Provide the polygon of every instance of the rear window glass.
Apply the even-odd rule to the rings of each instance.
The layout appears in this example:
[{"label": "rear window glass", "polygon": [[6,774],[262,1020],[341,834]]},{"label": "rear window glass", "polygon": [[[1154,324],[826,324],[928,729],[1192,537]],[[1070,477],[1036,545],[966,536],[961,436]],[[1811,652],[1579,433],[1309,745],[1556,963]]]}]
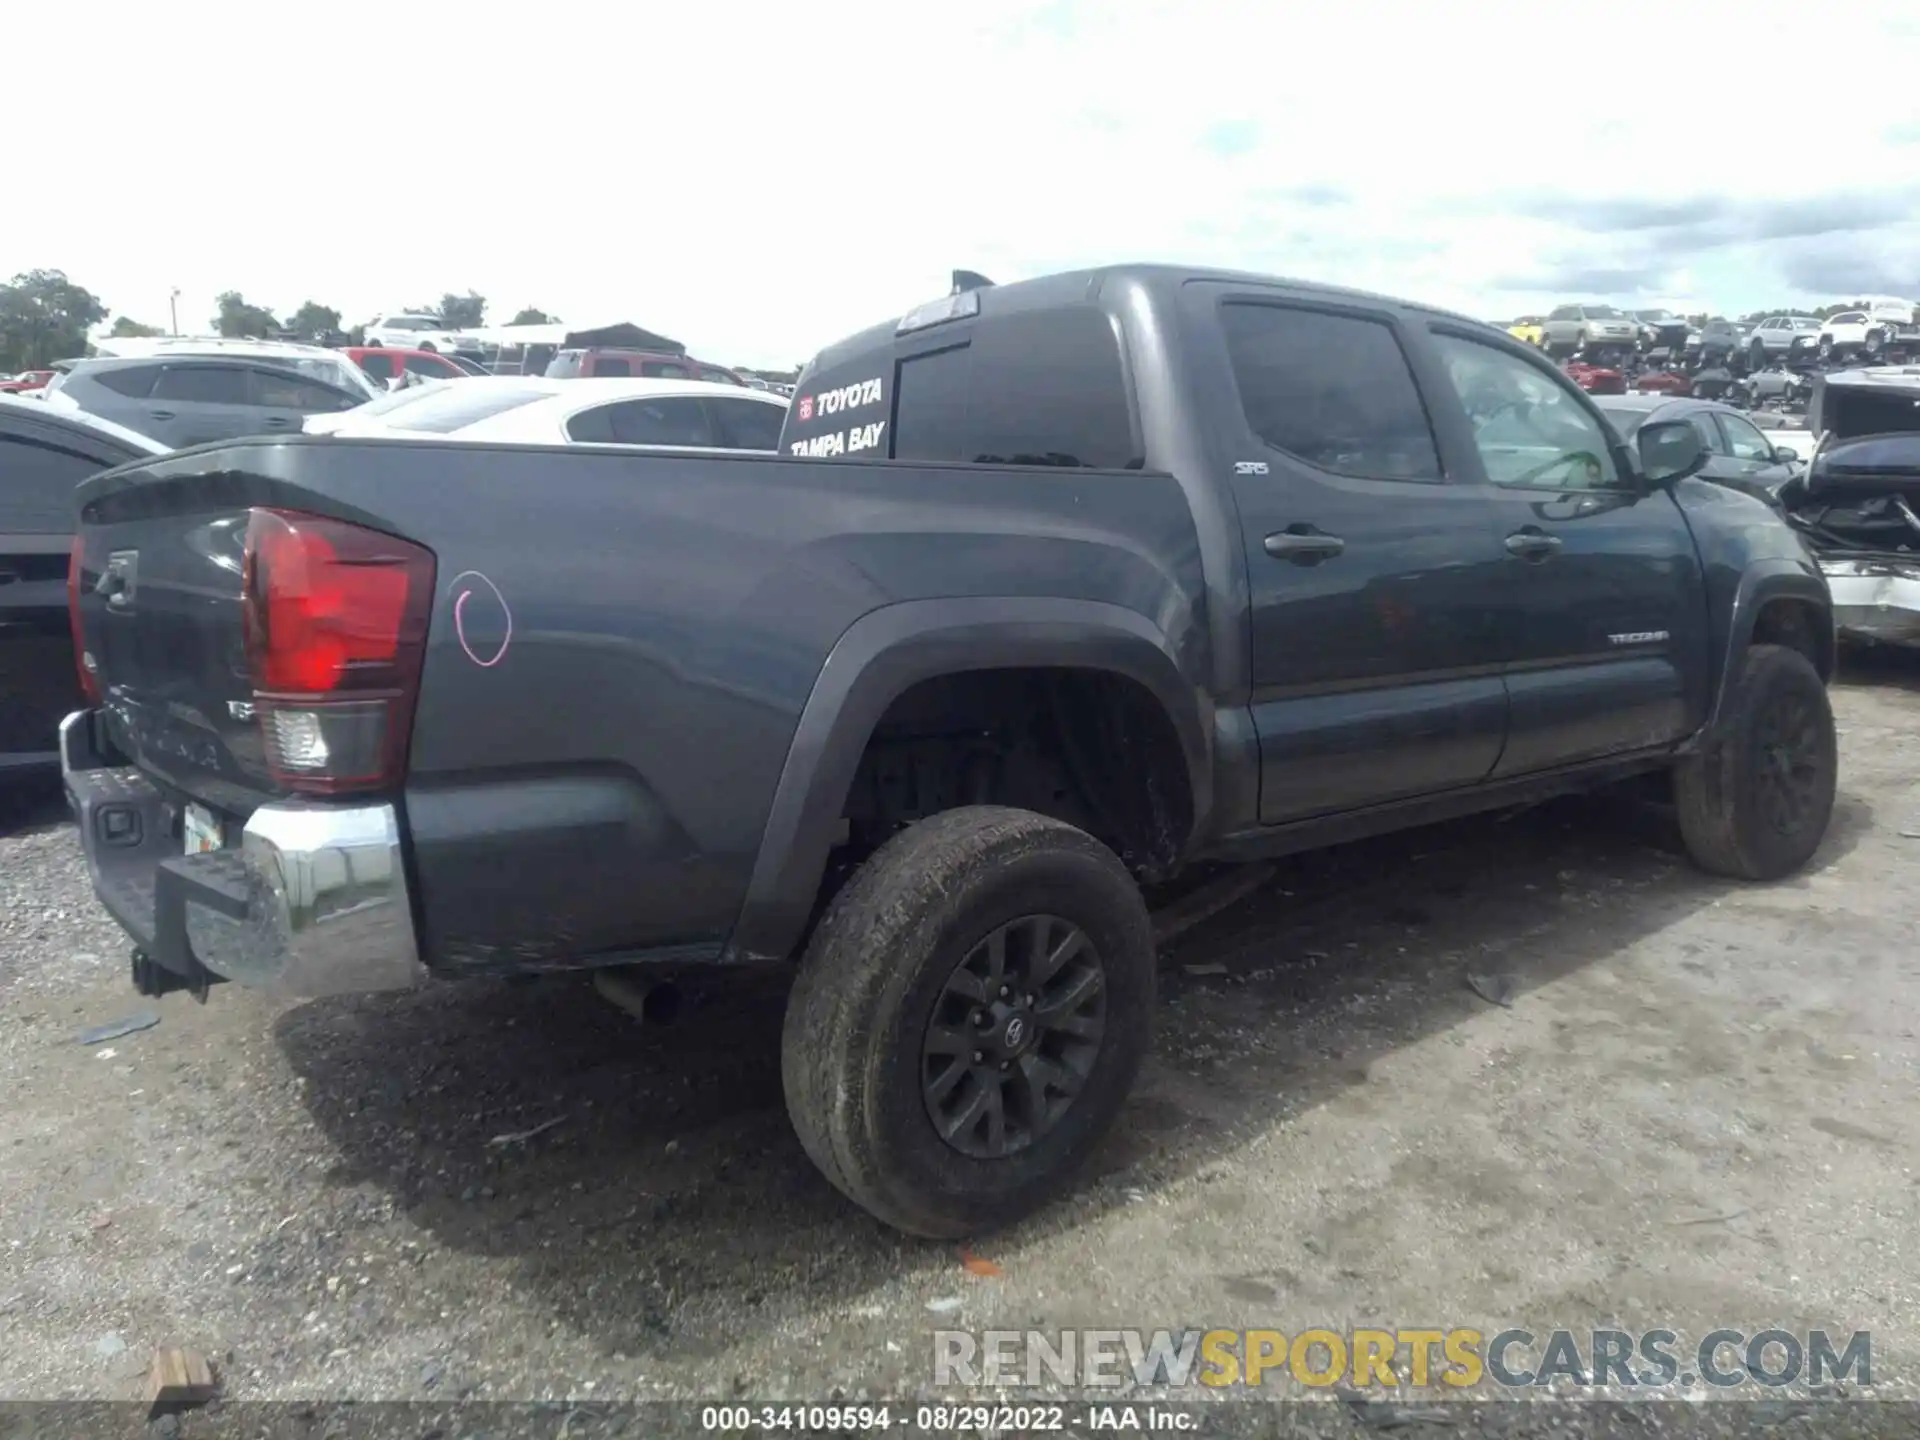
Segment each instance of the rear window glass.
[{"label": "rear window glass", "polygon": [[990,316],[970,326],[965,339],[897,360],[884,351],[809,380],[794,396],[783,444],[787,453],[820,457],[893,458],[974,463],[1131,468],[1142,463],[1119,345],[1112,323],[1099,308],[1084,305]]},{"label": "rear window glass", "polygon": [[401,410],[387,422],[392,429],[430,433],[447,433],[520,407],[542,398],[552,392],[544,388],[447,385]]},{"label": "rear window glass", "polygon": [[612,356],[599,356],[593,360],[591,373],[596,377],[631,376],[633,372],[631,363],[626,357]]},{"label": "rear window glass", "polygon": [[692,374],[689,368],[685,365],[669,361],[650,361],[642,363],[640,374],[645,378],[658,378],[691,379]]}]

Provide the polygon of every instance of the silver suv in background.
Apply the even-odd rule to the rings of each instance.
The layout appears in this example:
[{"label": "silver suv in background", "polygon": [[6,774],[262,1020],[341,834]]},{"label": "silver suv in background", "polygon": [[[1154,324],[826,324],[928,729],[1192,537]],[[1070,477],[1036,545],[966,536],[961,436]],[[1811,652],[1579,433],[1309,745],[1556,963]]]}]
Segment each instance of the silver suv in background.
[{"label": "silver suv in background", "polygon": [[1777,315],[1762,319],[1747,335],[1747,356],[1750,368],[1757,371],[1772,363],[1795,359],[1813,359],[1821,324],[1815,317],[1796,315]]},{"label": "silver suv in background", "polygon": [[1598,359],[1610,356],[1621,356],[1636,349],[1639,341],[1639,322],[1611,305],[1583,304],[1562,305],[1552,311],[1543,324],[1544,348],[1554,358],[1583,355]]},{"label": "silver suv in background", "polygon": [[176,449],[207,442],[250,436],[300,433],[305,415],[349,410],[366,402],[366,393],[333,385],[269,360],[240,357],[167,354],[142,357],[95,359],[76,362],[43,403],[57,410],[80,411],[112,422]]}]

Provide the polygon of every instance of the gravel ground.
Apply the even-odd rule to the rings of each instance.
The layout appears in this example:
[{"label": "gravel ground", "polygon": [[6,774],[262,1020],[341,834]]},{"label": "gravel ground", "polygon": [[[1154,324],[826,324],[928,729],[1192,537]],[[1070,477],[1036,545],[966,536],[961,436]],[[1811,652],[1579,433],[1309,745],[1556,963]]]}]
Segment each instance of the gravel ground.
[{"label": "gravel ground", "polygon": [[[596,1401],[930,1395],[933,1329],[1473,1326],[1483,1329],[1872,1330],[1874,1395],[1909,1400],[1920,1371],[1920,1253],[1916,1249],[1920,850],[1920,667],[1896,657],[1853,672],[1834,694],[1842,728],[1842,796],[1828,842],[1808,874],[1769,888],[1705,880],[1680,859],[1660,812],[1610,797],[1461,823],[1288,861],[1271,885],[1168,947],[1158,1051],[1099,1167],[1076,1194],[972,1256],[888,1233],[844,1202],[806,1164],[779,1097],[779,988],[697,983],[674,1028],[642,1029],[575,980],[447,985],[408,995],[291,1004],[220,986],[207,1004],[135,997],[124,978],[125,941],[95,906],[57,795],[15,796],[0,830],[0,1334],[0,1398],[102,1400],[131,1396],[154,1345],[192,1345],[214,1357],[231,1413],[254,1401]],[[1207,1421],[1212,1433],[1363,1433],[1408,1418],[1324,1403]],[[1915,1433],[1917,1411],[1848,1406],[1855,1434]],[[88,1047],[78,1030],[153,1009],[159,1026]],[[1643,1434],[1701,1412],[1756,1408],[1675,1406],[1617,1433]],[[1771,1434],[1815,1433],[1787,1411],[1766,1412]],[[1511,986],[1510,1007],[1482,999],[1469,975]],[[1511,1404],[1471,1428],[1521,1434]]]}]

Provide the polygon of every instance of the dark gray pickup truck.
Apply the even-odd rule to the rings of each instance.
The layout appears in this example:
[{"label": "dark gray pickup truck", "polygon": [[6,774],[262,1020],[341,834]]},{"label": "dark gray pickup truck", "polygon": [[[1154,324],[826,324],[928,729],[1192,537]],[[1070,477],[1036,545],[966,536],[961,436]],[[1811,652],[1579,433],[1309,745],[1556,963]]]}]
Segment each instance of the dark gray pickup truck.
[{"label": "dark gray pickup truck", "polygon": [[795,964],[783,1064],[790,1113],[810,1155],[845,1194],[904,1231],[953,1237],[1016,1218],[1063,1184],[1111,1125],[1149,1045],[1156,962],[1142,890],[1200,860],[1263,857],[1650,774],[1670,776],[1684,841],[1709,871],[1760,881],[1794,872],[1822,841],[1836,786],[1829,589],[1795,533],[1762,501],[1693,477],[1704,458],[1689,424],[1646,424],[1628,450],[1588,398],[1531,349],[1475,320],[1374,296],[1243,275],[1129,266],[963,290],[825,350],[800,379],[777,456],[320,438],[211,446],[116,470],[83,484],[73,593],[90,705],[62,728],[65,777],[100,898],[134,938],[134,981],[149,994],[231,979],[311,994],[559,968]]}]

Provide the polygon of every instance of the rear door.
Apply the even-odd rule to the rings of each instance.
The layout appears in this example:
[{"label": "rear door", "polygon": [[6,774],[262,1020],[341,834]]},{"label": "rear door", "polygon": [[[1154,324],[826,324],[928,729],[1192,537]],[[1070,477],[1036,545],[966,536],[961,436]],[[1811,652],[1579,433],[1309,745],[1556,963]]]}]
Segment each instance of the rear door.
[{"label": "rear door", "polygon": [[1402,323],[1389,308],[1266,289],[1206,283],[1184,287],[1190,339],[1225,352],[1219,378],[1197,371],[1241,523],[1247,566],[1253,718],[1261,756],[1260,820],[1269,824],[1470,786],[1484,780],[1499,758],[1506,728],[1501,623],[1507,557],[1499,542],[1497,503],[1486,487],[1446,473],[1426,405],[1408,360]]},{"label": "rear door", "polygon": [[1646,489],[1623,464],[1617,437],[1587,398],[1561,374],[1449,322],[1430,327],[1452,399],[1464,412],[1473,451],[1500,509],[1509,642],[1506,682],[1511,701],[1510,732],[1493,777],[1518,776],[1670,743],[1691,732],[1704,714],[1708,645],[1704,582],[1692,537],[1677,503],[1666,489]]},{"label": "rear door", "polygon": [[83,479],[133,456],[71,435],[64,428],[21,422],[9,417],[0,420],[0,773],[12,765],[45,762],[56,752],[58,721],[81,703],[66,605],[66,575],[75,522],[73,488]]},{"label": "rear door", "polygon": [[247,367],[237,364],[200,364],[173,362],[163,365],[150,394],[143,430],[175,448],[259,433],[258,417],[251,399]]}]

